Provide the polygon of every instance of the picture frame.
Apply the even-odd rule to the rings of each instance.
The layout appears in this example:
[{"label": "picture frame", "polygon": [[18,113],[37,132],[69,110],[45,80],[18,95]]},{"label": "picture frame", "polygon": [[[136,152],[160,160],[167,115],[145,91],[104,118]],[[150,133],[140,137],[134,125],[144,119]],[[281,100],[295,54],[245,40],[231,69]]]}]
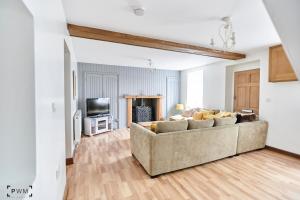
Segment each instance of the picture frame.
[{"label": "picture frame", "polygon": [[73,69],[72,74],[72,84],[73,96],[73,100],[75,100],[77,95],[77,91],[76,93],[77,89],[77,83],[76,85],[77,80],[76,73]]}]

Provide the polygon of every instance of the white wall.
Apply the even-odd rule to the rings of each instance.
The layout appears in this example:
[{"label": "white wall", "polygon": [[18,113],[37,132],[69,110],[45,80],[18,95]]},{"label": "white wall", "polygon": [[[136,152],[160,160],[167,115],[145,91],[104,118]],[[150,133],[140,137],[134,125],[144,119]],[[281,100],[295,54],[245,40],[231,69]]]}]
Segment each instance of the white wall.
[{"label": "white wall", "polygon": [[299,10],[300,6],[300,0],[264,0],[263,1],[273,23],[280,37],[284,47],[286,53],[289,58],[294,69],[297,74],[297,77],[300,78],[300,59],[299,55],[300,49],[300,25],[299,27],[300,21],[300,14]]},{"label": "white wall", "polygon": [[42,1],[36,0],[24,0],[24,1],[32,13],[34,18],[35,65],[36,109],[36,147],[37,165],[36,163],[37,173],[34,185],[34,193],[33,197],[38,200],[49,200],[62,199],[66,180],[65,153],[65,127],[64,120],[65,116],[64,109],[64,40],[67,34],[66,22],[61,0],[46,0]]},{"label": "white wall", "polygon": [[[0,88],[1,94],[0,102],[0,198],[6,196],[6,185],[9,184],[32,184],[35,177],[36,160],[35,149],[35,100],[34,55],[34,30],[33,17],[21,0],[0,0],[0,25],[1,29],[0,34]],[[1,191],[5,191],[4,195]]]},{"label": "white wall", "polygon": [[[207,91],[216,91],[214,92],[204,92],[205,99],[212,100],[214,107],[224,108],[225,102],[225,92],[232,90],[232,84],[225,88],[226,67],[243,65],[245,63],[259,63],[260,69],[260,118],[269,121],[269,129],[267,141],[267,145],[288,151],[295,153],[300,154],[300,143],[299,124],[300,103],[300,82],[272,83],[268,83],[268,68],[269,56],[268,49],[262,49],[262,50],[255,52],[249,54],[246,59],[235,61],[226,61],[222,63],[212,64],[208,66],[205,66],[207,76],[206,78],[211,80],[203,84]],[[213,98],[219,99],[217,101]],[[181,100],[184,102],[185,98]],[[184,98],[183,94],[181,98]]]},{"label": "white wall", "polygon": [[223,62],[218,62],[218,63],[207,65],[202,67],[194,68],[187,70],[181,71],[181,102],[186,105],[187,89],[186,91],[187,83],[187,73],[191,73],[196,70],[198,69],[202,69],[203,71],[203,107],[208,108],[218,108],[223,110],[225,107],[225,69],[223,65]]},{"label": "white wall", "polygon": [[269,132],[267,142],[268,145],[281,149],[295,153],[300,154],[300,143],[299,124],[300,103],[300,82],[274,83],[269,83],[268,80],[268,49],[259,55],[260,59],[261,72],[260,98],[261,96],[260,105],[260,114],[261,118],[266,119],[269,123]]}]

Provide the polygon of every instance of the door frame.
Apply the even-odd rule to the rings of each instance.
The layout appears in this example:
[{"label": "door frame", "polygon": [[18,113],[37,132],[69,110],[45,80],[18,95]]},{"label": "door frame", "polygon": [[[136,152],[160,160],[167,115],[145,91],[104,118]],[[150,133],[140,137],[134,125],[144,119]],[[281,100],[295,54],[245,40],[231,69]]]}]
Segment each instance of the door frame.
[{"label": "door frame", "polygon": [[[236,84],[236,76],[238,73],[242,73],[254,71],[259,71],[259,85],[258,104],[260,104],[260,79],[261,81],[260,73],[260,69],[259,67],[255,67],[252,69],[247,69],[243,70],[233,71],[233,112],[236,112],[236,102],[237,104],[236,97],[236,92],[237,94],[236,87],[237,89]],[[256,114],[259,114],[259,110],[260,106],[258,106],[258,113]]]}]

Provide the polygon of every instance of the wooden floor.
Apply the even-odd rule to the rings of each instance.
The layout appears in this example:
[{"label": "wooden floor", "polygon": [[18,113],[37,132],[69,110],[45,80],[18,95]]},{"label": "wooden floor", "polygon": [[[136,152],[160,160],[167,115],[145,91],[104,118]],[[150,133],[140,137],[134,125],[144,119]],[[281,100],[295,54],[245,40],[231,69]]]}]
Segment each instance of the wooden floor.
[{"label": "wooden floor", "polygon": [[220,200],[229,199],[245,200],[249,199],[253,200],[282,199],[287,199],[300,200],[300,160],[268,150],[261,150],[240,155],[232,158],[228,158],[199,166],[162,175],[155,179],[151,179],[135,159],[131,156],[128,129],[111,132],[92,137],[84,137],[77,151],[74,165],[68,166],[67,173],[67,186],[66,191],[68,200],[97,200],[111,199],[115,200],[119,199],[126,200],[135,199],[139,200],[162,199],[193,199],[197,200],[206,199]]}]

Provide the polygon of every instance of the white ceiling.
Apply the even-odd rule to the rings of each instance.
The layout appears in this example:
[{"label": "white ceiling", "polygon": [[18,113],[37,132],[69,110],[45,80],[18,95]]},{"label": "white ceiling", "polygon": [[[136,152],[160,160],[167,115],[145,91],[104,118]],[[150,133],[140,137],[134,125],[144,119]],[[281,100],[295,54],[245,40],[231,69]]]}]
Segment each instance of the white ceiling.
[{"label": "white ceiling", "polygon": [[74,37],[72,41],[77,59],[78,62],[94,63],[124,66],[141,67],[149,68],[149,63],[148,59],[152,59],[152,67],[159,69],[181,70],[196,66],[201,66],[215,62],[222,59],[211,58],[213,57],[198,56],[193,54],[185,54],[181,53],[155,49],[126,45],[107,42],[77,38]]},{"label": "white ceiling", "polygon": [[[280,40],[267,13],[261,0],[170,0],[63,0],[68,23],[105,29],[115,31],[167,40],[203,46],[208,46],[211,37],[215,38],[216,44],[221,44],[218,35],[218,29],[221,23],[219,19],[225,16],[231,16],[237,39],[237,44],[234,51],[246,53],[254,49],[269,46],[280,43]],[[172,69],[183,69],[208,64],[220,60],[201,56],[130,46],[98,41],[74,38],[73,41],[75,48],[76,57],[81,62],[90,62],[108,64],[116,64],[121,65],[147,67],[146,60],[150,57],[157,68]],[[129,5],[139,5],[143,6],[146,10],[144,16],[140,17],[135,16],[131,10]]]}]

